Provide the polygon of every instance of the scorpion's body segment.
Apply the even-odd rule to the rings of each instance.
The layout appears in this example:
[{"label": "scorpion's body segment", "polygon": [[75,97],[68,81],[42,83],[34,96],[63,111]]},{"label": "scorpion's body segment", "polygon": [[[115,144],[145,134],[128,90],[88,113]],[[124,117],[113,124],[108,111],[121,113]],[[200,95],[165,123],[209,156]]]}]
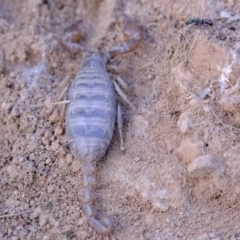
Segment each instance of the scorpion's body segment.
[{"label": "scorpion's body segment", "polygon": [[66,121],[66,129],[69,145],[72,153],[79,159],[80,157],[83,174],[84,195],[83,196],[85,212],[90,224],[101,232],[106,233],[112,230],[110,219],[105,218],[102,222],[96,219],[96,213],[93,205],[94,201],[94,190],[96,183],[96,164],[104,155],[110,143],[113,134],[116,118],[116,97],[113,85],[105,69],[105,60],[101,54],[88,54],[83,61],[83,68],[77,75],[69,90],[68,95],[70,102],[67,108]]},{"label": "scorpion's body segment", "polygon": [[[111,140],[115,124],[116,114],[116,94],[112,83],[105,69],[104,60],[99,53],[94,55],[88,56],[84,59],[84,65],[86,65],[77,75],[68,92],[68,99],[70,102],[67,109],[66,122],[66,129],[69,145],[72,153],[77,157],[79,157],[85,161],[90,162],[95,162],[102,158],[106,151]],[[103,66],[95,63],[102,63]]]},{"label": "scorpion's body segment", "polygon": [[[135,108],[121,89],[116,82],[112,83],[108,74],[105,69],[105,65],[109,59],[123,53],[129,52],[135,49],[141,38],[141,31],[139,27],[133,23],[130,19],[126,17],[127,21],[124,28],[124,32],[127,38],[126,44],[111,49],[107,52],[99,53],[92,53],[85,50],[77,41],[81,34],[77,23],[70,27],[64,37],[64,42],[69,49],[75,52],[80,51],[83,55],[83,63],[82,68],[78,73],[68,92],[68,99],[70,102],[67,108],[66,119],[66,130],[68,142],[72,153],[76,158],[80,159],[83,176],[83,183],[84,189],[83,193],[84,211],[87,218],[92,227],[99,232],[109,234],[113,228],[111,219],[105,217],[98,220],[94,204],[95,200],[94,193],[96,185],[96,167],[97,163],[104,155],[110,143],[113,134],[116,118],[118,119],[118,125],[121,141],[121,149],[124,149],[122,135],[121,109],[117,104],[115,91],[117,91],[122,97],[133,109]],[[121,83],[121,77],[117,79]]]}]

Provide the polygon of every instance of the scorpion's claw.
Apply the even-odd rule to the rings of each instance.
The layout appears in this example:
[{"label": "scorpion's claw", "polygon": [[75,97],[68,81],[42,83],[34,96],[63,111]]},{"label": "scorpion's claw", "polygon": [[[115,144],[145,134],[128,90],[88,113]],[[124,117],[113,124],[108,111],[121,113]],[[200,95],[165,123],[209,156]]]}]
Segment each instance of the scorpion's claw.
[{"label": "scorpion's claw", "polygon": [[139,26],[128,16],[124,14],[125,21],[125,25],[123,29],[124,36],[124,40],[127,42],[123,45],[117,46],[112,48],[109,52],[110,59],[111,58],[116,56],[116,55],[130,52],[136,49],[138,46],[142,38],[142,32],[140,26]]},{"label": "scorpion's claw", "polygon": [[84,47],[83,46],[79,44],[80,39],[82,39],[86,36],[83,35],[85,35],[80,27],[80,23],[83,21],[79,20],[81,21],[76,21],[75,23],[68,27],[64,30],[63,43],[69,50],[76,52],[84,52],[86,51]]}]

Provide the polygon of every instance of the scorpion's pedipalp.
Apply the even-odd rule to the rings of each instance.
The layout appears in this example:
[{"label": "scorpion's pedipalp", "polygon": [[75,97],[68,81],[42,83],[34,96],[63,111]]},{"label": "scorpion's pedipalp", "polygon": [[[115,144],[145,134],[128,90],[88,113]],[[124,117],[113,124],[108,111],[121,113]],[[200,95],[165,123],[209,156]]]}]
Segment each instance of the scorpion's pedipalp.
[{"label": "scorpion's pedipalp", "polygon": [[131,18],[125,15],[124,16],[126,22],[124,28],[123,27],[124,38],[126,41],[127,42],[123,45],[118,46],[114,47],[108,52],[110,57],[111,58],[116,56],[116,55],[130,52],[136,49],[138,46],[142,38],[142,32],[140,26],[139,27],[136,23],[135,24]]},{"label": "scorpion's pedipalp", "polygon": [[63,44],[70,50],[74,52],[78,52],[82,53],[87,51],[86,50],[81,44],[80,46],[79,40],[82,38],[84,38],[84,34],[82,30],[81,30],[79,25],[81,21],[78,21],[73,24],[65,29],[62,41],[63,41]]}]

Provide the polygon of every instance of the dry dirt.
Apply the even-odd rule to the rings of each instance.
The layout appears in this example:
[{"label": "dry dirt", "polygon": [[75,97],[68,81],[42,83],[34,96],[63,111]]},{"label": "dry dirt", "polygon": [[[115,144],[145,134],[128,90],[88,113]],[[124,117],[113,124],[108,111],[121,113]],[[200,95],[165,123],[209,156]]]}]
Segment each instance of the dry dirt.
[{"label": "dry dirt", "polygon": [[[199,1],[181,0],[131,0],[103,0],[99,1],[75,0],[22,0],[16,1],[0,0],[0,133],[0,172],[1,176],[0,211],[0,240],[37,239],[49,240],[54,239],[130,239],[154,240],[175,239],[192,239],[205,240],[240,239],[240,157],[240,26],[239,17],[240,5],[238,0],[203,0]],[[140,24],[143,30],[143,39],[140,47],[133,52],[116,58],[111,63],[118,66],[120,76],[125,79],[130,88],[129,97],[137,108],[136,113],[125,105],[124,110],[124,137],[127,148],[125,154],[120,151],[119,135],[116,130],[106,155],[98,164],[97,210],[100,216],[105,215],[112,217],[114,224],[114,233],[108,237],[97,233],[87,224],[82,207],[82,178],[80,162],[72,156],[68,147],[64,128],[59,119],[59,106],[49,104],[56,101],[58,96],[57,89],[60,83],[69,73],[79,71],[82,60],[80,55],[70,53],[60,45],[63,29],[77,20],[82,20],[81,25],[86,34],[84,45],[89,49],[108,49],[123,42],[121,30],[122,24],[121,13],[127,13]],[[186,20],[196,17],[213,20],[213,25],[185,25]]]}]

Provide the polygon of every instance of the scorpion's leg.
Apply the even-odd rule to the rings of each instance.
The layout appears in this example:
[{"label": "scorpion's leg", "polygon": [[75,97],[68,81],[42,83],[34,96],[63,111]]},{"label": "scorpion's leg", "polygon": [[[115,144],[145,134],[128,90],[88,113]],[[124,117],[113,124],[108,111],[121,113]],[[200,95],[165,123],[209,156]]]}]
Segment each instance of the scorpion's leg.
[{"label": "scorpion's leg", "polygon": [[111,79],[115,80],[125,91],[129,92],[129,88],[126,82],[117,74],[113,73],[109,73]]},{"label": "scorpion's leg", "polygon": [[117,121],[118,127],[120,138],[120,149],[121,151],[125,151],[125,148],[123,138],[123,131],[122,133],[123,125],[122,113],[120,105],[118,102],[117,115]]},{"label": "scorpion's leg", "polygon": [[119,66],[113,65],[107,65],[106,68],[107,71],[110,72],[114,72],[118,74],[120,71],[121,73],[121,68]]},{"label": "scorpion's leg", "polygon": [[[74,77],[73,74],[70,74],[66,76],[59,85],[57,90],[58,94],[57,102],[59,102],[65,99],[66,101],[66,95],[68,90],[70,86],[70,85],[69,81]],[[66,111],[67,105],[65,104],[61,107],[60,111],[60,115],[59,113],[60,117],[59,117],[60,119],[60,123],[62,123],[63,122]]]},{"label": "scorpion's leg", "polygon": [[123,45],[118,46],[113,48],[108,52],[110,58],[115,57],[116,55],[130,52],[134,50],[138,47],[140,40],[141,42],[142,36],[142,32],[140,26],[133,22],[133,20],[129,17],[125,15],[124,16],[126,22],[125,25],[123,29],[124,37],[126,41],[127,42]]},{"label": "scorpion's leg", "polygon": [[80,22],[82,21],[78,21],[73,24],[65,29],[62,41],[63,41],[63,44],[70,50],[74,52],[79,52],[83,53],[86,52],[85,48],[81,45],[79,44],[79,40],[84,37],[84,33],[83,32],[81,28],[80,30]]},{"label": "scorpion's leg", "polygon": [[73,75],[72,74],[68,74],[61,82],[58,87],[57,89],[58,97],[57,101],[59,101],[63,100],[63,99],[66,95],[67,92],[69,88],[70,83],[69,85],[69,81],[74,78],[73,77]]},{"label": "scorpion's leg", "polygon": [[116,91],[123,100],[127,103],[128,103],[131,108],[135,111],[136,111],[136,108],[127,97],[123,90],[122,90],[118,84],[114,81],[113,80],[114,86]]},{"label": "scorpion's leg", "polygon": [[113,79],[115,79],[118,83],[125,91],[129,92],[129,88],[127,84],[120,76],[116,74],[112,74]]}]

